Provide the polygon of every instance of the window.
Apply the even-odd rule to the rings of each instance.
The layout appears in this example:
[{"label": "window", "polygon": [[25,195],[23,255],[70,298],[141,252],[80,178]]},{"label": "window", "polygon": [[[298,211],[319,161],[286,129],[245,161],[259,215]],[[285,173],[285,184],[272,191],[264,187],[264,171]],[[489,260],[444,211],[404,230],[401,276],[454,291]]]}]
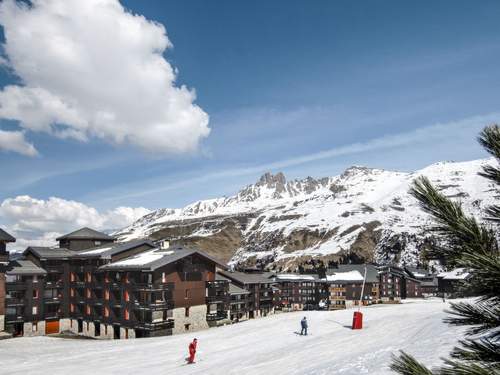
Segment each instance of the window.
[{"label": "window", "polygon": [[75,305],[74,304],[70,304],[70,312],[72,312],[73,313],[75,309]]},{"label": "window", "polygon": [[107,317],[105,318],[109,317],[109,309],[110,308],[106,307],[104,309],[104,317]]},{"label": "window", "polygon": [[38,313],[38,308],[37,306],[33,306],[32,309],[32,315],[37,315]]},{"label": "window", "polygon": [[70,281],[73,282],[75,281],[75,276],[74,272],[71,272],[70,275]]},{"label": "window", "polygon": [[190,307],[186,307],[185,310],[185,317],[189,317],[190,309]]},{"label": "window", "polygon": [[129,314],[129,310],[127,309],[126,308],[124,312],[125,318],[125,320],[129,320],[130,318]]},{"label": "window", "polygon": [[189,331],[190,325],[191,324],[185,324],[184,327],[186,331]]},{"label": "window", "polygon": [[166,273],[164,272],[162,272],[162,283],[166,283]]},{"label": "window", "polygon": [[32,281],[33,283],[37,283],[38,281],[38,276],[37,275],[33,275]]},{"label": "window", "polygon": [[91,297],[91,291],[88,287],[86,290],[86,298],[90,299]]},{"label": "window", "polygon": [[37,332],[38,328],[38,324],[37,322],[33,322],[32,325],[32,332]]},{"label": "window", "polygon": [[85,306],[85,311],[86,315],[90,315],[90,306],[88,305]]},{"label": "window", "polygon": [[90,283],[92,280],[92,276],[90,272],[86,272],[85,279],[86,277],[86,282]]},{"label": "window", "polygon": [[128,302],[130,300],[128,291],[126,289],[124,292],[124,300]]},{"label": "window", "polygon": [[104,295],[105,300],[109,300],[110,296],[110,293],[108,289],[106,289]]},{"label": "window", "polygon": [[37,288],[36,290],[35,288],[33,291],[33,299],[37,299],[39,295],[38,292]]},{"label": "window", "polygon": [[185,299],[189,299],[190,297],[190,291],[191,290],[187,289],[185,291]]},{"label": "window", "polygon": [[94,241],[94,244],[97,246],[99,246],[103,243],[100,241]]}]

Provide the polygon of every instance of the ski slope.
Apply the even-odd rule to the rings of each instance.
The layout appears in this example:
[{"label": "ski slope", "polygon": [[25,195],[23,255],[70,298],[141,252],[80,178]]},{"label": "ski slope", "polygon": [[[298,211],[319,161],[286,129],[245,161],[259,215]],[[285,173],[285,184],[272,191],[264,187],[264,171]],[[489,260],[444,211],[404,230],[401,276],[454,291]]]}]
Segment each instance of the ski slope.
[{"label": "ski slope", "polygon": [[[73,340],[45,337],[12,339],[0,341],[0,373],[7,374],[111,374],[286,374],[388,374],[391,355],[401,349],[407,351],[428,365],[439,365],[441,357],[446,356],[465,330],[461,327],[451,327],[442,323],[448,303],[435,299],[426,301],[415,300],[399,305],[379,305],[363,309],[365,326],[363,330],[353,332],[350,328],[353,310],[330,312],[311,311],[279,314],[269,317],[184,335],[146,339],[106,341],[88,340]],[[197,364],[184,366],[183,360],[186,355],[189,341],[196,336],[198,340]],[[304,316],[308,316],[310,336],[305,337],[293,333],[299,330],[300,320]]]}]

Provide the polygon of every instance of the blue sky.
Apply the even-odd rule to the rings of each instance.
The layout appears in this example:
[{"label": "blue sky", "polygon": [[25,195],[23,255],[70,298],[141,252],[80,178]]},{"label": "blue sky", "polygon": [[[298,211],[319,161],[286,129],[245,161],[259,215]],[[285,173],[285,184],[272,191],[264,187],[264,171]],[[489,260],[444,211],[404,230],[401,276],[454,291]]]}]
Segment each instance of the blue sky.
[{"label": "blue sky", "polygon": [[[55,197],[82,202],[99,210],[108,210],[118,206],[155,208],[180,207],[195,200],[233,194],[242,186],[254,182],[262,173],[283,171],[289,178],[334,175],[354,164],[410,171],[441,160],[468,160],[487,156],[473,141],[481,127],[500,118],[500,33],[498,27],[500,5],[498,1],[469,1],[411,2],[389,1],[358,2],[344,1],[263,1],[245,2],[223,1],[130,1],[121,2],[132,13],[163,24],[174,47],[166,50],[164,57],[178,72],[176,83],[196,90],[196,104],[210,116],[210,133],[194,152],[160,155],[126,144],[113,144],[102,138],[90,136],[86,142],[59,138],[44,132],[27,131],[25,135],[36,147],[39,155],[32,157],[12,152],[0,152],[0,169],[3,175],[0,187],[0,201],[20,195],[43,199]],[[0,73],[0,85],[23,85],[23,80],[5,67]],[[13,130],[20,128],[18,121],[2,119],[0,129]]]}]

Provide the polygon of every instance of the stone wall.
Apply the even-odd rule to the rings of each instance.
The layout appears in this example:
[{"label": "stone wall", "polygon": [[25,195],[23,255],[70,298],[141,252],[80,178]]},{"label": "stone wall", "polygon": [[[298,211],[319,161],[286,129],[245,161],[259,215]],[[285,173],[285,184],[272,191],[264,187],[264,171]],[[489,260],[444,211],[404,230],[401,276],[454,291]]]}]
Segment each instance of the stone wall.
[{"label": "stone wall", "polygon": [[189,315],[190,316],[186,317],[186,308],[176,308],[173,310],[174,326],[172,333],[176,334],[194,331],[197,331],[209,328],[206,318],[207,312],[207,305],[198,305],[196,306],[191,306],[189,309]]},{"label": "stone wall", "polygon": [[112,325],[101,324],[100,331],[100,336],[96,337],[98,339],[112,339],[114,338],[114,334],[113,327]]},{"label": "stone wall", "polygon": [[5,327],[5,317],[4,315],[0,315],[0,332],[4,331]]},{"label": "stone wall", "polygon": [[59,330],[61,333],[67,331],[71,331],[71,319],[66,318],[64,319],[60,319],[59,325],[60,324]]},{"label": "stone wall", "polygon": [[128,339],[134,339],[135,337],[135,330],[133,329],[128,328],[120,327],[120,339],[127,339],[127,330],[128,332]]},{"label": "stone wall", "polygon": [[93,322],[89,322],[85,321],[83,323],[83,331],[82,335],[84,336],[93,337],[95,336],[95,327]]},{"label": "stone wall", "polygon": [[36,328],[34,327],[32,322],[25,322],[23,325],[23,336],[26,337],[42,336],[45,335],[45,321],[38,321]]}]

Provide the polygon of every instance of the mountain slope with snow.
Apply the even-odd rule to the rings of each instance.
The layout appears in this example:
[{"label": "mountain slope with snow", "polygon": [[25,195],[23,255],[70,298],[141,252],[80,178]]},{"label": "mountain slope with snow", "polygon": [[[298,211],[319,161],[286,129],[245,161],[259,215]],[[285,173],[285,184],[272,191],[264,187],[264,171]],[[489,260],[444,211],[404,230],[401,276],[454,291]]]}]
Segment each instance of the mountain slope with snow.
[{"label": "mountain slope with snow", "polygon": [[[440,358],[445,357],[463,336],[465,328],[449,326],[442,321],[446,315],[443,310],[450,305],[439,300],[419,301],[414,300],[400,305],[376,305],[363,309],[364,326],[362,330],[350,330],[353,310],[334,311],[311,311],[279,314],[232,325],[174,336],[131,340],[71,340],[46,337],[22,338],[0,341],[0,361],[3,375],[49,373],[53,375],[64,374],[120,374],[252,374],[321,375],[340,374],[347,375],[370,374],[374,375],[393,374],[389,369],[392,355],[402,350],[412,355],[427,366],[443,365]],[[196,365],[184,365],[188,343],[196,336],[198,340]],[[307,317],[310,335],[306,337],[293,334],[300,328],[300,321],[303,316]]]},{"label": "mountain slope with snow", "polygon": [[426,176],[447,196],[461,201],[466,211],[480,217],[485,208],[493,203],[500,195],[495,186],[487,180],[478,175],[484,165],[496,163],[493,158],[467,162],[441,162],[412,173],[397,172],[363,167],[351,167],[339,176],[316,179],[309,177],[305,179],[288,181],[282,173],[274,175],[267,173],[255,184],[247,186],[233,196],[199,201],[180,209],[161,209],[145,216],[130,226],[116,233],[122,241],[145,236],[196,245],[211,254],[232,262],[253,264],[257,263],[270,264],[274,267],[292,269],[300,263],[311,259],[334,260],[345,257],[385,263],[391,262],[411,264],[419,263],[419,254],[436,240],[425,231],[430,219],[419,207],[415,199],[408,194],[412,181],[419,176]]}]

